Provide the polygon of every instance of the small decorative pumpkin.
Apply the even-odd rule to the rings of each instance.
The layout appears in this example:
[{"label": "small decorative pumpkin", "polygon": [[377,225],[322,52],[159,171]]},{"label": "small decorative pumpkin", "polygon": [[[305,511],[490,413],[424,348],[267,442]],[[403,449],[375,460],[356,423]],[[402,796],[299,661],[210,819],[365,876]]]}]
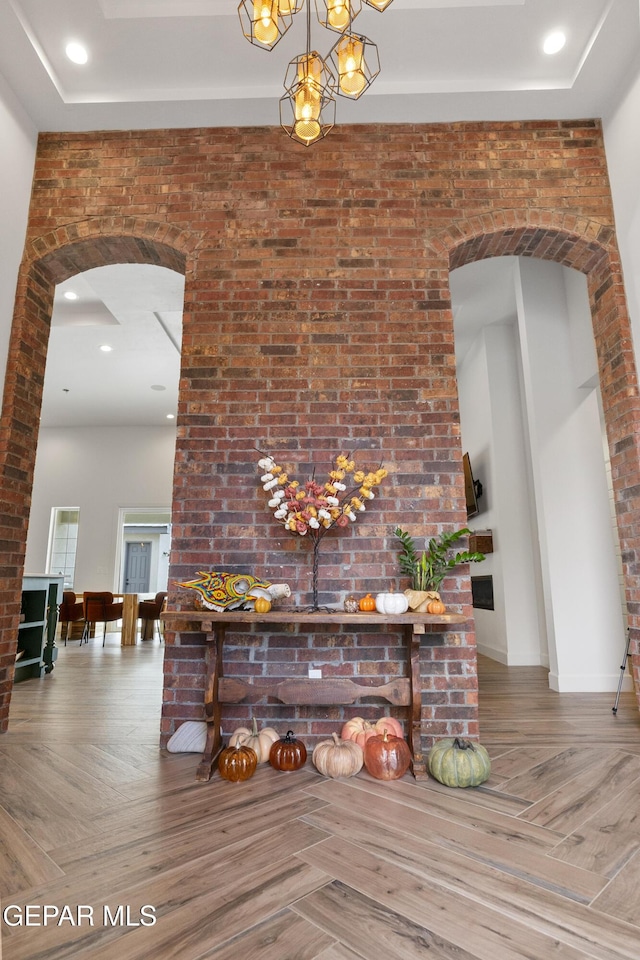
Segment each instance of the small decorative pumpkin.
[{"label": "small decorative pumpkin", "polygon": [[232,782],[238,782],[248,780],[255,772],[258,761],[256,751],[250,747],[243,744],[238,744],[234,746],[228,746],[221,751],[218,760],[218,768],[221,777]]},{"label": "small decorative pumpkin", "polygon": [[263,597],[256,597],[254,605],[254,609],[256,613],[266,613],[270,611],[272,606],[271,601]]},{"label": "small decorative pumpkin", "polygon": [[367,741],[364,748],[364,762],[367,772],[376,779],[387,780],[394,780],[402,777],[410,767],[412,760],[411,752],[407,743],[403,738],[391,735],[385,730],[384,734],[374,736]]},{"label": "small decorative pumpkin", "polygon": [[356,775],[363,766],[363,750],[358,744],[351,740],[341,740],[336,733],[332,733],[332,739],[321,741],[315,746],[312,756],[312,762],[323,776],[334,778],[347,778]]},{"label": "small decorative pumpkin", "polygon": [[486,781],[490,775],[491,763],[489,756],[485,748],[481,744],[459,738],[439,740],[431,749],[428,756],[428,768],[431,775],[437,780],[447,786],[454,787],[477,786]]},{"label": "small decorative pumpkin", "polygon": [[273,728],[269,727],[265,727],[258,731],[256,720],[253,718],[252,725],[252,729],[245,727],[240,727],[233,731],[229,742],[229,746],[235,746],[240,744],[251,747],[255,752],[257,756],[257,762],[260,763],[268,762],[271,746],[280,736],[278,732]]},{"label": "small decorative pumpkin", "polygon": [[344,723],[341,732],[341,738],[344,740],[350,740],[357,743],[363,748],[367,740],[376,734],[375,725],[366,720],[361,717],[354,717]]},{"label": "small decorative pumpkin", "polygon": [[396,718],[389,716],[383,716],[375,722],[375,733],[381,735],[386,731],[390,735],[396,736],[400,738],[404,738],[404,733],[402,725]]},{"label": "small decorative pumpkin", "polygon": [[402,614],[407,611],[409,604],[408,598],[403,594],[394,592],[393,584],[387,593],[380,593],[376,596],[375,605],[378,612],[384,614]]},{"label": "small decorative pumpkin", "polygon": [[307,751],[303,742],[295,737],[293,731],[289,730],[284,738],[282,738],[272,744],[269,755],[269,762],[275,769],[283,771],[291,771],[299,769],[305,764],[307,757]]},{"label": "small decorative pumpkin", "polygon": [[446,607],[444,603],[439,599],[432,599],[427,603],[426,611],[431,614],[440,615],[446,613]]},{"label": "small decorative pumpkin", "polygon": [[370,612],[375,611],[376,607],[376,603],[374,599],[370,594],[366,594],[359,602],[359,607],[361,611],[366,612]]},{"label": "small decorative pumpkin", "polygon": [[357,599],[352,596],[348,596],[344,601],[344,608],[345,612],[352,614],[357,612],[359,608],[359,604]]}]

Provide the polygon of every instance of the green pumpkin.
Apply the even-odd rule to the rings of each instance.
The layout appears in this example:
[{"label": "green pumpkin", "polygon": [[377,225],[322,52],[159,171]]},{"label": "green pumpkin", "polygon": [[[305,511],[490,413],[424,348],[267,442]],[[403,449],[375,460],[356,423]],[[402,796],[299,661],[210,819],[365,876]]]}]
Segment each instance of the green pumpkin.
[{"label": "green pumpkin", "polygon": [[428,768],[431,775],[437,780],[447,786],[454,787],[477,786],[486,781],[490,775],[491,763],[486,749],[478,743],[457,738],[438,741],[432,748],[428,756]]}]

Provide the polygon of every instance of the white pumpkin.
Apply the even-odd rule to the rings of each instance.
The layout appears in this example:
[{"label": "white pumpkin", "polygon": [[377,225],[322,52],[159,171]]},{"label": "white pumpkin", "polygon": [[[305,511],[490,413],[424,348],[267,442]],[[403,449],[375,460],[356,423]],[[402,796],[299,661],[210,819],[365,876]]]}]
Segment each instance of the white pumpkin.
[{"label": "white pumpkin", "polygon": [[207,723],[204,721],[184,721],[167,743],[167,750],[171,753],[186,753],[190,752],[201,753],[204,751],[207,733]]},{"label": "white pumpkin", "polygon": [[256,720],[253,717],[252,728],[244,727],[237,728],[233,732],[229,741],[229,746],[233,747],[240,745],[250,747],[256,752],[259,764],[268,761],[270,751],[272,744],[280,739],[280,734],[273,728],[269,727],[265,727],[258,731]]},{"label": "white pumpkin", "polygon": [[396,593],[392,590],[388,592],[376,594],[376,609],[379,613],[386,614],[402,614],[407,611],[409,604],[407,597],[401,593]]}]

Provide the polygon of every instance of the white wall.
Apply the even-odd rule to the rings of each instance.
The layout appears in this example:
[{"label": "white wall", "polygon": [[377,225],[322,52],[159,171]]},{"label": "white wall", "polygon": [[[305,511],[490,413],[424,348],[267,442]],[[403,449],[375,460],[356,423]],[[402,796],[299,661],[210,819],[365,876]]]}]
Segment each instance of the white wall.
[{"label": "white wall", "polygon": [[485,491],[479,502],[481,513],[468,524],[474,530],[492,529],[495,550],[481,564],[472,566],[471,575],[492,575],[495,610],[474,609],[478,651],[507,665],[548,664],[546,636],[540,605],[539,557],[535,548],[537,541],[530,504],[530,489],[520,387],[520,362],[518,336],[514,317],[513,322],[485,325],[458,370],[463,448],[469,452],[475,478],[482,482]]},{"label": "white wall", "polygon": [[121,507],[169,507],[172,501],[172,482],[175,447],[175,427],[42,428],[39,436],[27,548],[25,570],[30,573],[44,572],[46,560],[51,512],[52,507],[79,506],[80,517],[74,589],[78,592],[85,590],[119,590],[115,572],[119,569],[118,544],[118,518]]},{"label": "white wall", "polygon": [[550,664],[550,686],[560,691],[615,690],[619,677],[619,663],[626,633],[618,592],[618,568],[610,515],[606,472],[602,449],[598,394],[592,386],[594,365],[593,338],[585,278],[552,264],[525,258],[519,261],[518,313],[525,391],[525,404],[531,444],[533,483],[541,555]]},{"label": "white wall", "polygon": [[23,253],[38,133],[1,75],[0,76],[0,382],[4,381],[8,346],[14,307],[18,269]]},{"label": "white wall", "polygon": [[603,118],[603,131],[615,216],[617,238],[620,251],[629,311],[631,320],[637,365],[639,365],[640,347],[640,107],[640,57],[630,72],[626,88],[621,91],[616,103]]},{"label": "white wall", "polygon": [[477,529],[488,527],[493,531],[495,552],[470,573],[493,574],[496,611],[474,610],[479,651],[509,665],[541,664],[550,666],[550,687],[562,691],[616,690],[625,639],[625,625],[619,590],[619,564],[610,508],[610,494],[603,446],[595,351],[585,276],[551,263],[525,258],[505,264],[501,282],[513,286],[516,304],[514,322],[485,323],[458,370],[463,447],[469,451],[474,472],[485,488],[481,514],[470,523]]}]

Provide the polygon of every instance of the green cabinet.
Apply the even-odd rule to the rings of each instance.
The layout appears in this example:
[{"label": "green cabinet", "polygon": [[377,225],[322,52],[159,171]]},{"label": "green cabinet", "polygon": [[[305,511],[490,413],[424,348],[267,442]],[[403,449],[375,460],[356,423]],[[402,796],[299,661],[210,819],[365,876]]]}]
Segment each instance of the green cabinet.
[{"label": "green cabinet", "polygon": [[58,608],[63,596],[64,578],[60,576],[38,575],[26,575],[23,580],[21,617],[19,628],[15,680],[19,681],[31,677],[40,677],[52,671],[58,650],[55,645],[55,634],[58,616]]}]

